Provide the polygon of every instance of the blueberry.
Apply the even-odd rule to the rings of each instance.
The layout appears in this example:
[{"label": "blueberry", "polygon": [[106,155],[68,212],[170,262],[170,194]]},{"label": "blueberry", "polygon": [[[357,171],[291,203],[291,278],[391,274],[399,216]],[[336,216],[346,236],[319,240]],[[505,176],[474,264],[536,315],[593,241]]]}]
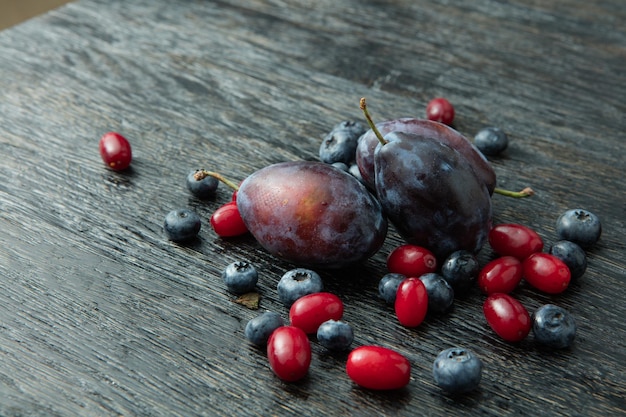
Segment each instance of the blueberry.
[{"label": "blueberry", "polygon": [[331,164],[337,162],[342,162],[348,165],[355,160],[356,150],[358,139],[366,130],[364,126],[358,122],[347,121],[337,124],[326,136],[323,140],[319,150],[320,161]]},{"label": "blueberry", "polygon": [[557,219],[556,226],[556,232],[560,239],[574,242],[584,249],[588,249],[596,243],[600,237],[602,229],[600,220],[595,214],[583,209],[571,209],[566,211]]},{"label": "blueberry", "polygon": [[552,245],[549,250],[549,253],[561,259],[568,267],[570,271],[572,279],[578,279],[583,275],[587,267],[587,257],[585,251],[578,245],[576,243],[565,240],[561,240]]},{"label": "blueberry", "polygon": [[277,285],[278,294],[279,298],[284,305],[289,307],[299,298],[305,295],[320,292],[323,290],[323,283],[320,276],[314,271],[303,268],[296,268],[285,273],[281,278]]},{"label": "blueberry", "polygon": [[362,183],[364,183],[364,181],[362,175],[358,166],[355,162],[354,164],[351,164],[348,169],[348,173],[349,173]]},{"label": "blueberry", "polygon": [[573,316],[566,310],[558,306],[551,304],[546,304],[536,310],[533,316],[532,330],[536,341],[548,347],[556,349],[568,348],[572,343],[575,337],[577,327]]},{"label": "blueberry", "polygon": [[470,391],[476,388],[481,380],[482,372],[482,361],[471,351],[461,347],[454,347],[441,351],[433,363],[433,373],[434,379],[437,385],[444,390],[451,393],[462,393]]},{"label": "blueberry", "polygon": [[508,138],[505,132],[499,128],[495,127],[487,127],[480,130],[474,137],[474,144],[484,155],[493,156],[497,155],[504,151],[508,146]]},{"label": "blueberry", "polygon": [[218,187],[219,181],[215,178],[211,176],[202,174],[202,170],[197,170],[190,172],[186,178],[187,187],[191,194],[200,199],[208,199],[214,197]]},{"label": "blueberry", "polygon": [[273,331],[285,324],[281,316],[275,312],[267,311],[252,319],[246,324],[244,332],[246,338],[252,343],[256,345],[265,345]]},{"label": "blueberry", "polygon": [[164,230],[169,239],[175,242],[180,242],[192,239],[197,236],[201,227],[201,221],[199,216],[194,212],[188,209],[178,209],[170,212],[166,215],[164,223]]},{"label": "blueberry", "polygon": [[336,351],[347,350],[352,343],[354,337],[352,328],[348,323],[341,321],[329,320],[319,325],[317,332],[317,338],[319,343],[327,349]]},{"label": "blueberry", "polygon": [[224,281],[228,290],[229,291],[236,294],[242,294],[254,291],[258,280],[258,274],[254,266],[247,262],[237,261],[228,265],[222,273],[222,278]]},{"label": "blueberry", "polygon": [[388,304],[393,305],[395,302],[397,290],[400,284],[406,277],[405,275],[397,273],[389,273],[384,275],[379,282],[378,288],[379,296]]},{"label": "blueberry", "polygon": [[428,296],[428,311],[436,313],[444,313],[450,308],[454,300],[454,290],[442,276],[436,273],[428,273],[420,276],[419,278],[423,283],[426,289]]},{"label": "blueberry", "polygon": [[334,162],[336,163],[332,163],[332,166],[345,172],[349,172],[349,166],[346,164],[342,162]]},{"label": "blueberry", "polygon": [[451,285],[457,294],[468,290],[476,280],[480,270],[480,265],[478,259],[472,252],[464,250],[460,250],[452,253],[446,258],[441,267],[441,274],[446,281]]}]

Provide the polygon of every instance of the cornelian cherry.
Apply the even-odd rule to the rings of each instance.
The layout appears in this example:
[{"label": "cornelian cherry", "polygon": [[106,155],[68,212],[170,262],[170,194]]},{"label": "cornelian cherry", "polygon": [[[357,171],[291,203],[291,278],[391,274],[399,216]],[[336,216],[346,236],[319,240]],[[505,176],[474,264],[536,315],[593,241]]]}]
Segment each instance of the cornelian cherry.
[{"label": "cornelian cherry", "polygon": [[478,275],[477,281],[480,289],[486,294],[501,293],[509,293],[515,289],[522,279],[522,264],[517,258],[510,256],[503,256],[492,261],[485,265]]},{"label": "cornelian cherry", "polygon": [[301,379],[306,375],[310,366],[311,358],[311,349],[309,339],[302,329],[292,326],[282,326],[273,331],[268,340],[267,347],[267,355],[270,366],[273,372],[284,381],[291,382]]},{"label": "cornelian cherry", "polygon": [[401,282],[397,290],[395,303],[394,305],[396,316],[402,325],[408,327],[416,327],[420,325],[425,318],[428,308],[428,297],[427,290],[424,284],[419,278],[411,277]]},{"label": "cornelian cherry", "polygon": [[126,138],[120,134],[115,132],[108,132],[102,136],[99,142],[99,151],[103,161],[111,170],[120,171],[126,169],[130,165],[132,158],[132,153],[130,144]]},{"label": "cornelian cherry", "polygon": [[356,348],[349,354],[346,365],[346,371],[351,380],[363,388],[375,390],[390,390],[402,388],[408,384],[410,380],[410,374],[411,368],[409,360],[401,354],[391,349],[379,346],[374,346],[369,345]]},{"label": "cornelian cherry", "polygon": [[344,305],[340,298],[331,293],[325,292],[319,292],[306,295],[296,300],[290,308],[289,314],[291,325],[300,328],[307,334],[316,333],[320,325],[326,321],[331,320],[339,320],[343,317]]},{"label": "cornelian cherry", "polygon": [[559,258],[553,255],[545,253],[535,253],[527,258],[522,264],[523,270],[523,277],[530,285],[539,290],[549,294],[557,294],[563,292],[569,285],[571,278],[571,272],[565,263]]},{"label": "cornelian cherry", "polygon": [[238,210],[236,201],[232,201],[223,205],[216,210],[210,218],[210,222],[217,235],[221,237],[231,237],[243,235],[248,232],[248,230]]},{"label": "cornelian cherry", "polygon": [[486,319],[491,328],[504,340],[508,342],[518,342],[524,339],[529,333],[532,325],[530,316],[527,310],[518,300],[507,294],[496,293],[488,296],[483,305],[483,312]]},{"label": "cornelian cherry", "polygon": [[426,111],[426,116],[428,120],[436,121],[443,123],[447,125],[451,125],[454,119],[455,115],[455,111],[453,106],[447,99],[439,97],[433,99],[427,104]]},{"label": "cornelian cherry", "polygon": [[533,230],[525,226],[518,224],[500,224],[493,227],[490,231],[488,237],[489,242],[494,251],[502,256],[513,256],[522,261],[533,253],[541,252],[544,244],[540,236]]},{"label": "cornelian cherry", "polygon": [[398,273],[408,277],[418,277],[427,273],[435,272],[437,265],[437,261],[435,255],[429,250],[423,247],[409,244],[405,244],[394,249],[389,255],[387,259],[387,268],[390,273]]}]

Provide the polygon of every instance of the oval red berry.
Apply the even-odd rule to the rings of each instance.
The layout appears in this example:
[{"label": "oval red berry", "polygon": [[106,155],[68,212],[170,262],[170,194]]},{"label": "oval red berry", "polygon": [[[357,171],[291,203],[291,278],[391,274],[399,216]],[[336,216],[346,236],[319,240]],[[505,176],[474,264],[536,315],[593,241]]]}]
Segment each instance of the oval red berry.
[{"label": "oval red berry", "polygon": [[453,106],[447,99],[439,97],[433,99],[427,104],[426,111],[426,116],[428,120],[440,122],[448,125],[452,125],[455,115],[455,111]]},{"label": "oval red berry", "polygon": [[511,296],[506,294],[497,293],[488,296],[483,305],[483,310],[485,318],[492,329],[504,340],[510,342],[517,342],[522,340],[529,334],[531,327],[531,318],[526,308],[517,300]]},{"label": "oval red berry", "polygon": [[387,259],[387,268],[390,273],[398,273],[410,277],[418,277],[427,273],[434,272],[437,267],[437,260],[433,253],[429,250],[423,247],[409,244],[405,244],[394,249],[389,255]]},{"label": "oval red berry", "polygon": [[248,230],[238,210],[236,201],[232,201],[225,204],[216,210],[211,217],[210,220],[211,225],[218,236],[223,237],[231,237],[243,235],[248,232]]},{"label": "oval red berry", "polygon": [[118,171],[128,168],[132,160],[132,152],[130,144],[126,138],[118,133],[114,132],[108,132],[102,136],[99,142],[99,151],[103,161],[107,166],[113,170]]},{"label": "oval red berry", "polygon": [[486,294],[501,293],[509,293],[515,289],[522,279],[522,264],[517,258],[510,256],[504,256],[493,260],[484,266],[480,272],[477,281],[480,289]]},{"label": "oval red berry", "polygon": [[406,279],[401,282],[397,290],[395,303],[394,305],[396,316],[402,325],[408,327],[416,327],[420,325],[425,318],[428,308],[428,296],[426,288],[423,282],[418,278],[411,277]]},{"label": "oval red berry", "polygon": [[410,380],[410,374],[411,368],[409,360],[401,354],[391,349],[378,346],[362,346],[353,350],[348,357],[346,367],[346,371],[351,380],[363,388],[374,390],[390,390],[402,388],[408,384]]},{"label": "oval red berry", "polygon": [[339,320],[343,317],[344,305],[340,298],[331,293],[325,292],[319,292],[306,295],[296,300],[290,308],[289,314],[291,325],[299,328],[308,334],[316,333],[320,325],[326,321],[331,320]]},{"label": "oval red berry", "polygon": [[296,381],[303,378],[307,373],[310,366],[311,358],[311,349],[309,340],[306,334],[301,329],[291,326],[283,326],[278,328],[270,335],[267,345],[267,355],[270,366],[273,372],[281,379],[290,382]]},{"label": "oval red berry", "polygon": [[523,263],[523,275],[525,280],[533,287],[543,292],[550,294],[558,294],[564,291],[569,285],[571,278],[571,272],[565,263],[559,258],[553,255],[545,253],[535,253],[527,258]]},{"label": "oval red berry", "polygon": [[544,244],[540,236],[533,230],[525,226],[518,224],[499,224],[491,229],[488,236],[489,243],[495,252],[502,256],[512,256],[522,261],[533,253],[541,252]]}]

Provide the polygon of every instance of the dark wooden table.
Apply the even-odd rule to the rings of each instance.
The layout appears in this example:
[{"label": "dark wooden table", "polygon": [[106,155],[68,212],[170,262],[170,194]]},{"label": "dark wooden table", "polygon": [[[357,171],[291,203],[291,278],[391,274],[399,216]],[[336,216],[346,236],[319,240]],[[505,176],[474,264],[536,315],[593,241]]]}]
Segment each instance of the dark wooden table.
[{"label": "dark wooden table", "polygon": [[[557,0],[548,2],[500,1],[251,1],[81,0],[0,33],[0,416],[54,416],[487,415],[626,415],[626,378],[625,217],[626,10],[622,1]],[[190,196],[183,181],[189,170],[199,167],[214,169],[236,180],[275,161],[317,159],[321,137],[339,120],[363,120],[357,104],[365,95],[376,120],[423,115],[427,101],[445,95],[457,108],[456,129],[470,137],[487,124],[499,126],[509,134],[511,145],[503,156],[492,159],[500,186],[512,189],[533,186],[537,195],[523,201],[494,196],[494,223],[518,222],[536,229],[549,247],[555,240],[555,218],[568,208],[584,207],[600,216],[604,228],[601,240],[589,253],[588,272],[560,296],[546,296],[523,285],[513,294],[531,311],[550,301],[569,309],[579,324],[574,347],[557,353],[538,347],[531,336],[517,345],[503,342],[491,332],[482,314],[483,295],[477,290],[456,301],[452,313],[428,319],[417,329],[403,328],[377,295],[377,282],[385,272],[385,255],[402,242],[392,229],[382,250],[362,266],[348,271],[321,271],[327,289],[345,300],[345,318],[356,332],[355,345],[380,344],[404,353],[413,364],[410,386],[397,392],[381,393],[359,389],[345,376],[345,354],[329,354],[312,338],[313,359],[309,374],[301,383],[283,383],[272,374],[263,351],[246,343],[242,332],[247,321],[265,309],[288,315],[276,296],[276,281],[293,266],[270,256],[250,238],[218,239],[207,222],[212,212],[231,197],[223,186],[215,199],[204,203]],[[457,344],[473,348],[485,365],[480,389],[465,396],[445,395],[434,385],[430,368],[438,351]],[[251,261],[260,272],[260,311],[234,303],[219,277],[226,264],[239,259]],[[161,231],[165,213],[179,207],[193,208],[204,218],[199,240],[189,245],[172,244]],[[113,129],[130,139],[135,156],[131,170],[119,174],[105,168],[96,149],[100,135]],[[494,256],[487,246],[479,255],[482,263]]]}]

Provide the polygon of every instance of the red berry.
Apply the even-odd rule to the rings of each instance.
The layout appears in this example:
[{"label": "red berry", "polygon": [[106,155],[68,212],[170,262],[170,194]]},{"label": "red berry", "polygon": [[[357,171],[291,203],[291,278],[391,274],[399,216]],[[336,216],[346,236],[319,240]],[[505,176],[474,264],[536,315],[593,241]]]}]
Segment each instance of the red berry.
[{"label": "red berry", "polygon": [[351,380],[366,389],[379,390],[390,390],[402,388],[409,383],[411,367],[408,359],[399,353],[391,349],[378,346],[362,346],[353,350],[348,357],[346,367],[346,371]]},{"label": "red berry", "polygon": [[426,288],[423,282],[418,278],[408,278],[401,282],[397,290],[395,304],[394,304],[396,316],[402,325],[408,327],[416,327],[422,323],[426,315],[428,307],[428,296]]},{"label": "red berry", "polygon": [[484,315],[491,328],[504,340],[510,342],[517,342],[522,340],[529,334],[531,327],[531,319],[527,310],[519,301],[507,294],[496,293],[489,296],[484,303],[483,308]]},{"label": "red berry", "polygon": [[217,235],[221,237],[232,237],[242,235],[248,232],[248,230],[240,214],[235,201],[228,202],[216,210],[211,217],[210,222]]},{"label": "red berry", "polygon": [[282,326],[273,331],[268,340],[267,347],[267,355],[271,369],[280,379],[290,382],[296,381],[302,378],[307,374],[311,360],[311,349],[309,340],[304,331],[296,327],[290,326]]},{"label": "red berry", "polygon": [[514,290],[522,279],[522,264],[517,258],[510,256],[503,256],[492,261],[483,267],[478,276],[478,284],[481,290],[486,294],[501,293],[509,293]]},{"label": "red berry", "polygon": [[127,139],[118,133],[114,132],[108,132],[101,137],[99,144],[99,149],[102,159],[107,166],[113,170],[118,171],[124,170],[130,165],[132,158],[132,154],[131,147]]},{"label": "red berry", "polygon": [[398,273],[410,277],[418,277],[427,273],[435,272],[437,266],[437,262],[436,258],[432,252],[426,248],[414,245],[406,244],[394,249],[389,255],[387,259],[387,268],[390,273]]},{"label": "red berry", "polygon": [[428,120],[436,121],[443,123],[447,125],[451,125],[454,119],[455,115],[455,111],[453,106],[447,99],[443,98],[435,98],[430,101],[427,105],[426,110],[426,116]]},{"label": "red berry", "polygon": [[307,334],[316,333],[320,325],[326,321],[331,320],[339,320],[343,317],[344,306],[342,301],[336,295],[326,292],[319,292],[306,295],[296,300],[290,308],[289,314],[291,325],[300,328]]},{"label": "red berry", "polygon": [[494,251],[502,256],[513,256],[522,261],[533,253],[541,252],[544,244],[540,236],[533,230],[525,226],[518,224],[499,224],[491,229],[488,236],[489,242]]},{"label": "red berry", "polygon": [[524,278],[530,285],[539,290],[549,294],[557,294],[563,292],[569,285],[571,278],[571,272],[565,263],[559,258],[553,255],[545,253],[535,253],[527,258],[522,265]]}]

